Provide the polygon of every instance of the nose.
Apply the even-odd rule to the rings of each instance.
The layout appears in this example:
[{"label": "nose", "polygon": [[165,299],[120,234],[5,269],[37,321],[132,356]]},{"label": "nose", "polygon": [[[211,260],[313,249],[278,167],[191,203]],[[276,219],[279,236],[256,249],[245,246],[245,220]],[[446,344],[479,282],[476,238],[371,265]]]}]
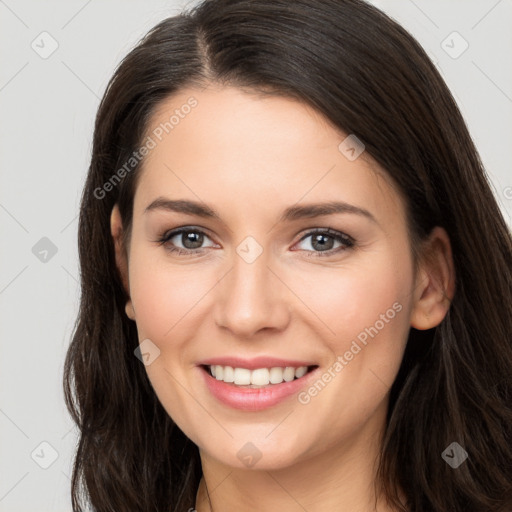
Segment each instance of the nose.
[{"label": "nose", "polygon": [[252,339],[261,331],[281,331],[289,324],[291,306],[289,290],[274,270],[270,267],[265,251],[254,261],[249,263],[237,254],[234,255],[232,267],[217,286],[217,294],[215,302],[215,318],[217,326],[229,330],[233,336],[242,339]]}]

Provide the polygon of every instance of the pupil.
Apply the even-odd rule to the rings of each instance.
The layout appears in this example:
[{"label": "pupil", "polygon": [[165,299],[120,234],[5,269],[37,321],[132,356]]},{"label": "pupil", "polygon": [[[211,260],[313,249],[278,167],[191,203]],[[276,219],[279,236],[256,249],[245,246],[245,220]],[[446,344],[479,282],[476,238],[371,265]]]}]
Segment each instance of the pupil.
[{"label": "pupil", "polygon": [[[186,248],[193,249],[200,247],[202,244],[203,235],[202,234],[189,232],[189,233],[182,234],[186,237],[182,240],[183,244]],[[192,243],[192,246],[187,245]]]},{"label": "pupil", "polygon": [[[314,248],[319,248],[324,250],[328,250],[332,248],[332,237],[323,234],[319,234],[314,237],[313,242],[312,244]],[[331,243],[325,243],[325,238],[330,239],[331,239]],[[320,247],[315,247],[315,243],[320,243]]]}]

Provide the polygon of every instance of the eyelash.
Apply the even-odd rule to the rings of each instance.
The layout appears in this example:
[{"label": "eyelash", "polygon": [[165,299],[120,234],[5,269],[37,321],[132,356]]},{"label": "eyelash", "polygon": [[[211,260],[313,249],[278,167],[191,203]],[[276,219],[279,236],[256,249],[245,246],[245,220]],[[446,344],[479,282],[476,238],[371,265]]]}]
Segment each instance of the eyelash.
[{"label": "eyelash", "polygon": [[[310,236],[320,234],[328,236],[344,244],[346,247],[339,247],[335,249],[331,249],[326,251],[313,251],[305,250],[308,257],[324,257],[331,256],[339,252],[355,247],[355,240],[351,237],[343,233],[334,230],[330,228],[320,228],[307,232],[297,243],[301,242]],[[183,227],[172,231],[163,233],[163,234],[157,241],[160,245],[164,245],[171,239],[177,235],[184,233],[196,233],[204,235],[209,238],[207,234],[202,230],[191,227]],[[179,255],[189,256],[203,252],[205,248],[193,249],[184,249],[172,246],[167,246],[166,250],[171,253],[175,253]]]}]

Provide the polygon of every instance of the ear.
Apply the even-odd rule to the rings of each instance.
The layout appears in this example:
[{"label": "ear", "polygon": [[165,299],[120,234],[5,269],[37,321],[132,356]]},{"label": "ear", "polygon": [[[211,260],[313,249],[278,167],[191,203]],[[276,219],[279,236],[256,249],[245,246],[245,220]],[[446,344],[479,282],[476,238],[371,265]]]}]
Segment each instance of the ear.
[{"label": "ear", "polygon": [[[117,202],[112,209],[110,221],[111,229],[111,233],[114,244],[116,265],[118,269],[124,289],[128,296],[130,297],[130,293],[128,273],[128,265],[127,252],[124,246],[123,239],[123,231],[122,220]],[[127,301],[125,308],[126,314],[130,319],[135,320],[135,313],[131,299]]]},{"label": "ear", "polygon": [[450,241],[448,234],[442,227],[436,225],[425,244],[415,285],[413,308],[411,314],[411,326],[420,330],[430,329],[440,324],[448,311],[455,292],[455,274]]}]

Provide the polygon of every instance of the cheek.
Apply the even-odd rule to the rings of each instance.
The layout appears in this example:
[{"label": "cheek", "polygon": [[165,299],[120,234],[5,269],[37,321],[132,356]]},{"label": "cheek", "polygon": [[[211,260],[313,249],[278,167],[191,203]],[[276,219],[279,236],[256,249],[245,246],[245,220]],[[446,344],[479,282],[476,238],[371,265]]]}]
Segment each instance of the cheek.
[{"label": "cheek", "polygon": [[[328,357],[324,361],[324,371],[317,382],[299,396],[299,402],[306,405],[302,411],[306,416],[314,411],[320,416],[329,414],[331,425],[341,436],[348,435],[363,424],[383,402],[399,370],[409,331],[410,294],[412,279],[412,269],[406,253],[398,254],[390,250],[358,260],[358,264],[337,269],[327,269],[307,275],[301,272],[299,282],[301,297],[317,318],[312,330],[325,333],[321,341],[330,349]],[[339,437],[324,435],[321,425],[311,424],[310,428],[323,439],[318,445],[324,448]],[[327,411],[335,411],[334,415]]]},{"label": "cheek", "polygon": [[[347,265],[340,269],[324,268],[311,274],[300,272],[300,292],[308,306],[321,321],[316,320],[313,330],[324,333],[323,342],[330,350],[328,360],[324,361],[331,374],[325,373],[326,389],[314,407],[320,407],[321,402],[328,404],[340,411],[340,424],[356,426],[352,422],[369,416],[385,397],[399,370],[408,336],[412,278],[412,264],[406,251],[399,251],[391,245],[378,252],[366,253],[351,264],[347,259]],[[315,400],[316,389],[307,390],[303,400]],[[321,383],[317,389],[324,389]],[[333,367],[336,360],[338,365]]]},{"label": "cheek", "polygon": [[[132,254],[130,265],[130,293],[136,316],[136,321],[140,339],[150,338],[162,350],[170,345],[174,348],[197,335],[198,317],[201,311],[201,302],[215,285],[217,277],[214,272],[201,268],[200,264],[172,264],[160,254],[156,258],[154,251],[150,254],[141,250],[137,253],[136,249]],[[169,344],[170,339],[173,343]]]},{"label": "cheek", "polygon": [[296,284],[294,290],[318,320],[318,327],[336,352],[343,350],[350,341],[359,337],[364,340],[366,329],[376,325],[378,330],[384,332],[403,332],[408,325],[406,312],[411,298],[412,270],[406,254],[399,255],[390,250],[382,252],[362,255],[355,264],[347,260],[347,264],[338,268],[319,267],[309,272],[294,270],[295,276],[289,275],[288,280]]}]

